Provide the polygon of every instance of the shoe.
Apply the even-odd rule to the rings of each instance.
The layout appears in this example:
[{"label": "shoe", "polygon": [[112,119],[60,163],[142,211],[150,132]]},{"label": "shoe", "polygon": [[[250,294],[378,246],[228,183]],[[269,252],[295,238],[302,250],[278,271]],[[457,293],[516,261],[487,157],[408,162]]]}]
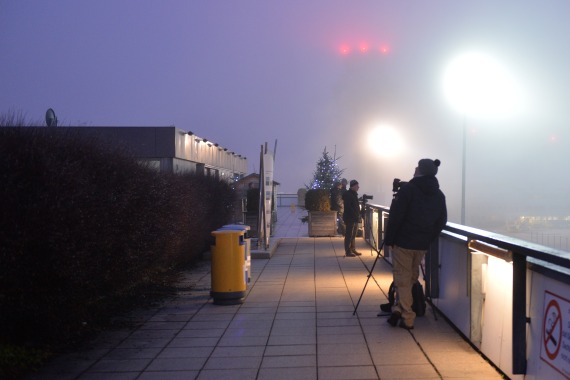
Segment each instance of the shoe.
[{"label": "shoe", "polygon": [[351,252],[348,252],[344,255],[347,257],[356,257],[357,255]]},{"label": "shoe", "polygon": [[397,325],[398,319],[399,321],[401,317],[401,313],[397,311],[394,311],[388,319],[387,321],[391,326],[395,327]]},{"label": "shoe", "polygon": [[363,254],[355,250],[353,250],[352,253],[358,256],[360,256]]},{"label": "shoe", "polygon": [[389,303],[384,303],[386,304],[381,304],[380,307],[381,311],[388,313],[391,313],[392,305]]},{"label": "shoe", "polygon": [[409,326],[405,324],[404,320],[400,320],[399,327],[404,329],[407,330],[413,330],[414,328],[414,326]]}]

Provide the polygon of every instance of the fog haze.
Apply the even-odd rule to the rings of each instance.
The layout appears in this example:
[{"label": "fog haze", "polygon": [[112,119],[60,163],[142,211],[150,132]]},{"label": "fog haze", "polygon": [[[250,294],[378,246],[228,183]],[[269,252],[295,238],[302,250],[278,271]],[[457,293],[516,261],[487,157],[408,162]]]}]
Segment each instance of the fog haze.
[{"label": "fog haze", "polygon": [[[389,205],[393,177],[409,180],[420,157],[439,158],[442,162],[438,176],[442,190],[446,193],[451,221],[460,222],[463,122],[467,131],[466,168],[467,224],[484,227],[492,220],[501,222],[519,214],[570,216],[568,169],[569,149],[570,48],[568,41],[570,2],[563,0],[540,1],[330,1],[133,1],[0,1],[0,50],[3,56],[0,74],[0,111],[21,110],[31,119],[42,120],[47,107],[55,110],[61,125],[110,126],[175,126],[195,133],[248,157],[250,172],[257,170],[260,144],[277,141],[275,176],[283,192],[295,192],[309,181],[324,147],[336,154],[347,178],[360,180],[360,193],[374,194],[374,203]],[[454,57],[467,51],[481,51],[499,60],[518,84],[519,107],[513,114],[492,117],[459,112],[445,99],[442,85],[445,68]],[[392,140],[380,141],[373,150],[367,140],[371,129],[380,124],[392,125],[402,139],[402,147],[388,156],[380,154],[394,145]],[[343,46],[352,49],[343,55]]]}]

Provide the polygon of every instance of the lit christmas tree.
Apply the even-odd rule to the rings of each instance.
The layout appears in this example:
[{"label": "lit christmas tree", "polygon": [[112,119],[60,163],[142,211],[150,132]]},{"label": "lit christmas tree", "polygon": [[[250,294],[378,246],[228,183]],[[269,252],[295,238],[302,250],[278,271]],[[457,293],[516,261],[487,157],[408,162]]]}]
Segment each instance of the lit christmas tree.
[{"label": "lit christmas tree", "polygon": [[316,170],[313,175],[313,178],[307,188],[312,189],[324,189],[329,190],[333,187],[334,183],[341,180],[341,176],[345,169],[340,169],[337,162],[336,153],[334,157],[331,157],[325,146],[322,156],[317,162]]}]

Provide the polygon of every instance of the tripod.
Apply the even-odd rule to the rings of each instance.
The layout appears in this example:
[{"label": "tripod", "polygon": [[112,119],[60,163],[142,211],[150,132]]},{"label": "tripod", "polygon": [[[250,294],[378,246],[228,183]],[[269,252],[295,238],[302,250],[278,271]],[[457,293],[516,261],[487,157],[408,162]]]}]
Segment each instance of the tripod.
[{"label": "tripod", "polygon": [[353,314],[354,316],[360,303],[367,285],[370,278],[371,277],[376,264],[381,255],[380,256],[380,251],[381,251],[384,245],[384,241],[382,243],[378,250],[376,250],[377,254],[377,255],[371,268],[367,276],[367,279],[363,289],[356,305]]},{"label": "tripod", "polygon": [[[377,255],[371,268],[368,274],[366,282],[359,298],[354,310],[353,315],[355,315],[358,307],[360,303],[367,285],[369,281],[377,262],[381,255],[380,256],[380,251],[383,249],[384,245],[384,240],[381,245],[376,251]],[[375,244],[376,246],[376,240],[375,242],[374,236],[370,230],[369,234],[371,237],[373,241],[373,246],[370,247],[372,248]]]}]

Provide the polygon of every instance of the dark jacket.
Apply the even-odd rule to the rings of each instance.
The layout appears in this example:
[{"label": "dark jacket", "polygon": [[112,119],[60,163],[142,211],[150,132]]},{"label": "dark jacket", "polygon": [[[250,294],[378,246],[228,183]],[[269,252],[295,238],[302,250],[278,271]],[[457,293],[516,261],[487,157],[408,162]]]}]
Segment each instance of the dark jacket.
[{"label": "dark jacket", "polygon": [[344,203],[342,197],[342,189],[337,187],[333,187],[330,191],[331,209],[332,210],[342,213],[344,209]]},{"label": "dark jacket", "polygon": [[402,185],[400,189],[396,194],[391,204],[384,244],[388,246],[396,245],[402,248],[416,250],[427,250],[430,244],[440,233],[447,222],[447,212],[444,193],[439,189],[439,184],[435,176],[419,176]]},{"label": "dark jacket", "polygon": [[358,195],[356,191],[349,189],[342,196],[344,204],[344,208],[343,221],[346,223],[351,222],[355,223],[359,222],[360,218],[360,205],[358,199]]}]

